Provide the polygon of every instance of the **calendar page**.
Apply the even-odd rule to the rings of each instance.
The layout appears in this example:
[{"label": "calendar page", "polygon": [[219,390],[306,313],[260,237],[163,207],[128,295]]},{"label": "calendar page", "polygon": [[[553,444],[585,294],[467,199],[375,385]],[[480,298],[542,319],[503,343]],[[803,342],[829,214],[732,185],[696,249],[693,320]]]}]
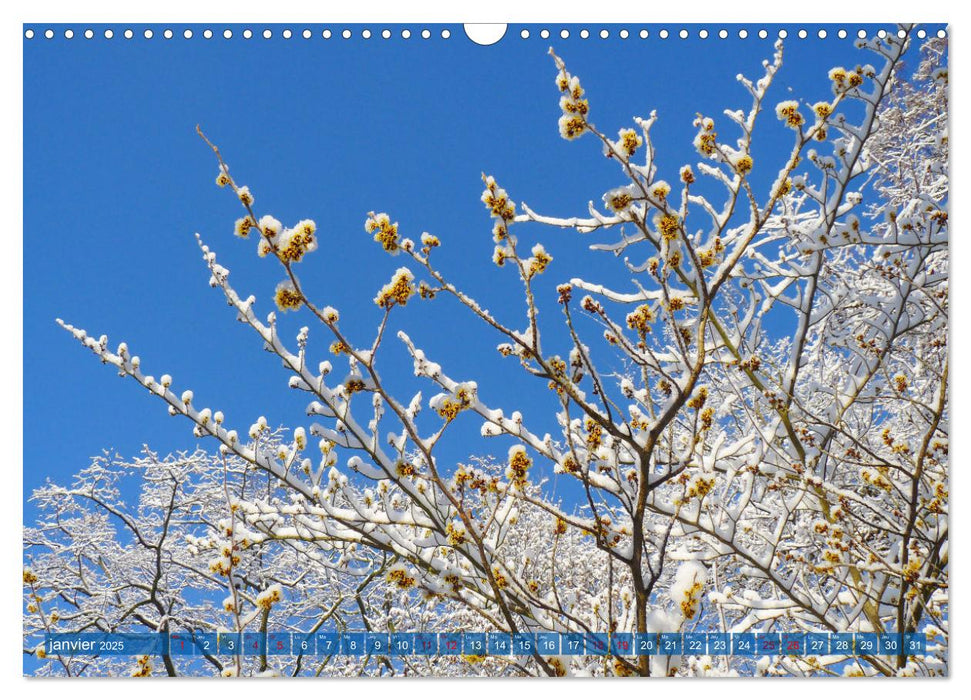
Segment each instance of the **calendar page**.
[{"label": "calendar page", "polygon": [[24,387],[23,673],[40,677],[947,677],[949,625],[949,198],[948,35],[944,24],[381,24],[383,23],[23,24]]}]

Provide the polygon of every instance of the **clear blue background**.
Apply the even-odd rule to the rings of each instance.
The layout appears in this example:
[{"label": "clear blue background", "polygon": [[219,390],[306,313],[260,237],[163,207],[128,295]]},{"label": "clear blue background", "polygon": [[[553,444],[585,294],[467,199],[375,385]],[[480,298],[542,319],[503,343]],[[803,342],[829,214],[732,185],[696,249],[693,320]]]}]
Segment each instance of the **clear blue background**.
[{"label": "clear blue background", "polygon": [[[306,425],[307,395],[286,389],[287,374],[235,318],[208,277],[193,234],[198,231],[229,269],[241,295],[256,295],[262,315],[282,270],[273,261],[257,259],[254,242],[232,237],[233,221],[243,213],[231,193],[214,186],[214,157],[193,131],[197,123],[220,147],[238,181],[251,186],[258,210],[290,224],[312,217],[322,245],[298,267],[313,299],[342,310],[342,327],[361,346],[369,344],[380,311],[370,301],[405,258],[388,258],[362,229],[368,210],[387,211],[414,240],[425,230],[440,236],[439,266],[509,325],[523,327],[520,284],[512,271],[491,265],[491,223],[480,201],[482,171],[541,214],[585,215],[588,201],[625,182],[615,164],[604,160],[592,136],[569,144],[557,135],[558,95],[550,45],[582,80],[591,103],[591,120],[607,133],[632,125],[631,116],[660,115],[654,132],[662,178],[677,182],[678,167],[699,160],[691,145],[696,112],[715,117],[722,135],[736,136],[722,109],[749,109],[749,94],[734,81],[739,71],[757,79],[779,26],[767,26],[771,38],[737,38],[738,25],[729,27],[731,38],[526,39],[514,25],[497,45],[481,48],[451,25],[451,38],[74,38],[24,40],[24,498],[47,478],[63,482],[106,447],[130,457],[147,444],[163,454],[199,443],[186,420],[169,418],[164,405],[131,381],[121,381],[53,322],[57,316],[96,335],[107,333],[113,349],[123,339],[155,377],[170,372],[176,389],[193,388],[197,405],[225,411],[229,425],[243,432],[264,413],[271,425]],[[399,325],[456,379],[477,379],[485,402],[508,411],[520,408],[537,431],[555,430],[546,384],[525,376],[514,360],[502,360],[494,346],[503,340],[444,298],[394,311]],[[756,134],[753,178],[763,193],[789,151],[792,136],[774,119],[774,103],[796,97],[810,102],[831,97],[827,69],[878,61],[841,38],[833,25],[804,25],[811,37],[801,41],[790,26],[784,61]],[[546,306],[542,321],[554,331],[546,351],[566,353],[554,302],[556,285],[578,274],[619,288],[630,288],[619,261],[584,247],[617,234],[583,236],[542,227],[517,227],[526,245],[541,239],[556,260],[538,285]],[[477,439],[479,421],[463,416],[440,456],[464,460],[473,451],[504,455],[508,445]],[[409,363],[393,337],[386,344],[383,373],[408,399],[414,386]],[[332,359],[323,329],[312,328],[310,358]],[[291,340],[307,315],[290,314],[281,322]],[[826,26],[829,38],[816,38],[818,26]]]}]

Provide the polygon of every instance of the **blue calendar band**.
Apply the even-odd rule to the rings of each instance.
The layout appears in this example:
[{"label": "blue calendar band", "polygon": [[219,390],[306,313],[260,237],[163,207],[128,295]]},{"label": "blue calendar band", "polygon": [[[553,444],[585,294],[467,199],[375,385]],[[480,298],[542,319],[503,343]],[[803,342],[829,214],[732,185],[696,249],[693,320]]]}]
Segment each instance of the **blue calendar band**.
[{"label": "blue calendar band", "polygon": [[181,632],[177,633],[55,633],[45,635],[45,650],[48,655],[119,656],[155,655],[188,656],[264,655],[365,656],[369,655],[422,656],[473,655],[479,656],[582,655],[644,656],[661,655],[763,656],[768,655],[812,656],[829,655],[926,655],[928,638],[922,633],[629,633],[545,633],[458,632],[378,633],[362,631],[305,633],[294,632],[238,633]]}]

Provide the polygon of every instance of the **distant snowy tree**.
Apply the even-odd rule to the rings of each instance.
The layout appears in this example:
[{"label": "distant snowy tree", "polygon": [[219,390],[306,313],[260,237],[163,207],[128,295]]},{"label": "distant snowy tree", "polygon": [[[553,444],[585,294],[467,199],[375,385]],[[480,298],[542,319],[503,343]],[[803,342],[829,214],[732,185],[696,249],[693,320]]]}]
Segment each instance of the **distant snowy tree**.
[{"label": "distant snowy tree", "polygon": [[[611,136],[598,128],[580,80],[554,55],[562,137],[596,142],[622,179],[582,216],[555,218],[515,203],[492,176],[484,176],[483,202],[493,220],[494,262],[522,285],[525,326],[511,325],[512,310],[488,311],[436,264],[435,249],[450,241],[428,233],[409,239],[387,213],[369,213],[364,227],[384,251],[406,261],[374,298],[381,325],[367,343],[343,332],[340,313],[305,294],[297,264],[319,246],[315,223],[307,218],[291,227],[257,211],[253,192],[236,181],[218,151],[218,184],[234,192],[244,209],[235,233],[258,241],[258,253],[282,266],[276,306],[304,314],[323,329],[335,360],[315,363],[307,327],[290,350],[278,334],[275,314],[258,317],[254,297],[239,295],[211,248],[199,241],[214,286],[289,372],[289,387],[310,393],[312,425],[273,433],[263,418],[242,435],[165,376],[155,380],[129,351],[62,324],[102,360],[149,390],[219,444],[220,458],[197,454],[161,461],[151,455],[134,462],[146,484],[136,513],[116,503],[119,465],[99,460],[71,488],[49,487],[37,492],[46,520],[28,531],[27,637],[47,628],[249,629],[271,617],[285,630],[339,623],[353,629],[603,632],[920,632],[929,635],[928,657],[873,655],[494,658],[209,660],[213,672],[510,674],[651,675],[922,675],[947,673],[947,459],[948,151],[946,42],[928,39],[915,70],[903,66],[913,29],[861,42],[875,64],[831,69],[832,100],[769,102],[783,56],[781,42],[757,80],[738,79],[751,98],[749,108],[696,118],[696,164],[661,163],[650,116]],[[378,368],[390,316],[408,304],[433,302],[449,296],[468,312],[454,321],[483,324],[500,338],[499,352],[558,400],[557,435],[538,434],[521,412],[490,405],[490,378],[456,379],[403,332],[396,334],[430,397],[395,394]],[[603,236],[591,249],[615,255],[620,269],[607,280],[565,279],[552,300],[536,295],[536,277],[556,273],[554,257],[542,243],[522,243],[539,225]],[[479,419],[482,436],[514,440],[503,465],[484,458],[459,465],[438,456],[461,415]],[[770,159],[752,146],[756,123],[777,118],[792,130],[792,147]],[[570,510],[551,498],[537,466],[579,486],[586,503]],[[555,353],[550,335],[550,306],[557,306],[571,345]],[[749,182],[753,171],[777,173],[768,189]],[[67,673],[63,660],[51,659],[46,671]]]}]

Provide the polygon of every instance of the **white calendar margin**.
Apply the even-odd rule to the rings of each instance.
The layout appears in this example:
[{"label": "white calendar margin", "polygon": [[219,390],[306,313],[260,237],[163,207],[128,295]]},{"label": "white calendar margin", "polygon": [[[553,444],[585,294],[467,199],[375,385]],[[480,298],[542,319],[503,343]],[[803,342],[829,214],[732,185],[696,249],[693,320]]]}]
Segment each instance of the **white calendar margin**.
[{"label": "white calendar margin", "polygon": [[[90,0],[84,3],[50,0],[41,3],[9,2],[3,7],[2,88],[12,104],[0,111],[4,139],[0,157],[6,165],[0,193],[8,238],[1,277],[8,328],[22,329],[22,201],[22,24],[26,22],[152,23],[179,22],[271,23],[293,21],[304,23],[484,22],[611,23],[792,23],[873,23],[915,19],[948,23],[953,45],[953,24],[966,14],[949,2],[917,4],[900,0],[881,0],[879,4],[833,0],[793,2],[694,0],[690,3],[645,1],[609,3],[601,13],[593,13],[590,3],[508,0],[402,2],[375,0],[367,3],[243,2],[174,0],[141,5],[115,0]],[[754,700],[786,694],[786,700],[814,699],[822,692],[831,697],[872,691],[889,700],[931,695],[932,700],[955,695],[968,667],[956,655],[952,633],[949,669],[951,679],[882,681],[878,688],[860,687],[877,679],[647,679],[571,680],[422,679],[371,681],[336,679],[283,679],[289,694],[331,698],[346,693],[358,699],[393,694],[397,700],[461,695],[463,700],[495,700],[496,694],[555,692],[558,700],[590,700],[590,695],[607,690],[592,683],[609,683],[609,692],[743,695]],[[170,700],[175,695],[229,694],[245,700],[281,691],[271,680],[235,681],[231,688],[214,688],[222,679],[128,679],[44,680],[23,678],[20,563],[22,550],[23,363],[15,348],[7,348],[0,360],[0,386],[7,398],[0,413],[4,443],[12,446],[4,463],[14,483],[4,490],[2,554],[2,594],[0,664],[4,677],[16,681],[16,696],[65,700],[86,697],[109,698],[130,696],[138,683],[139,700]],[[955,274],[952,279],[951,356],[963,358],[971,349],[971,310],[971,286],[960,282],[967,275]],[[971,390],[971,371],[960,363],[953,363],[951,425],[964,425]],[[970,62],[962,49],[952,54],[950,122],[957,125],[969,111],[960,84]],[[971,461],[971,453],[958,430],[951,439],[951,493],[963,498],[961,466]],[[971,266],[971,243],[956,236],[951,240],[952,271]],[[971,141],[959,135],[952,142],[953,163],[971,158]],[[958,508],[951,508],[951,529],[960,544],[965,524]],[[966,561],[960,556],[953,560],[950,583],[965,581]],[[961,228],[960,197],[951,192],[950,216]],[[959,603],[950,607],[952,629]],[[952,172],[952,188],[963,181]],[[662,683],[649,689],[636,683]],[[672,685],[691,681],[691,688]]]}]

